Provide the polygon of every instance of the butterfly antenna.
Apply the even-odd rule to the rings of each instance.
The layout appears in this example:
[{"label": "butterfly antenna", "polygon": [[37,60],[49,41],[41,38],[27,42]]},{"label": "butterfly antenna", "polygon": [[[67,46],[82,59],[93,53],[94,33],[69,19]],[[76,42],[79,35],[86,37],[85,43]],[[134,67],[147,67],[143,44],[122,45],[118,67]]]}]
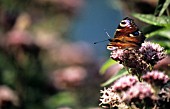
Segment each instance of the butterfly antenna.
[{"label": "butterfly antenna", "polygon": [[107,40],[97,41],[99,42],[94,42],[94,44],[96,44],[102,42],[108,41],[108,38]]},{"label": "butterfly antenna", "polygon": [[105,32],[108,37],[111,38],[109,34],[106,30],[105,28],[104,30]]},{"label": "butterfly antenna", "polygon": [[96,42],[93,43],[96,44],[101,42],[104,42],[109,40],[109,42],[111,38],[109,34],[106,30],[105,28],[104,30],[106,34],[109,38],[109,39],[104,40]]}]

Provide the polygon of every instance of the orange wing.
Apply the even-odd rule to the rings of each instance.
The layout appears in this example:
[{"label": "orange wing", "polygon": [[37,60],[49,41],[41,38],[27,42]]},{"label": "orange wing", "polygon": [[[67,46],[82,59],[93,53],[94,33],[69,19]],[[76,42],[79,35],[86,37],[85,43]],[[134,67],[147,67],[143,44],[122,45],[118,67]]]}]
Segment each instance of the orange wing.
[{"label": "orange wing", "polygon": [[129,48],[138,49],[144,41],[145,40],[145,36],[143,35],[141,31],[140,32],[137,26],[132,19],[131,19],[127,17],[123,19],[120,23],[117,29],[116,30],[115,35],[114,33],[114,38],[108,40],[111,42],[107,45],[107,49],[112,50],[116,48],[124,49]]}]

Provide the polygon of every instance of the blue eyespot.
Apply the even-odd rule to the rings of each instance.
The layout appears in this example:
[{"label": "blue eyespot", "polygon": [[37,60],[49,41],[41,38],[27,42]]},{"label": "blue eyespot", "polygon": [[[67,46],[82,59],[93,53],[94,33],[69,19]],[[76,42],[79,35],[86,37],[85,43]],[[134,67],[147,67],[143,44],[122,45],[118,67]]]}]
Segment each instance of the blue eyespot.
[{"label": "blue eyespot", "polygon": [[139,36],[140,32],[139,34],[139,31],[136,31],[132,33],[134,36]]}]

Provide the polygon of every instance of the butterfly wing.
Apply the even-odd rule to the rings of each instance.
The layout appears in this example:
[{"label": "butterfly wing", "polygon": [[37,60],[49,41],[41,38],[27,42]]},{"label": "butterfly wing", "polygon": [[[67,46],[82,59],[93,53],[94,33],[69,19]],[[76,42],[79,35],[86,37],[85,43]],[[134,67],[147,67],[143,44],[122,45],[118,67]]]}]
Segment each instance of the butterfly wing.
[{"label": "butterfly wing", "polygon": [[116,30],[115,35],[114,33],[114,38],[109,40],[111,42],[107,45],[107,49],[112,50],[116,48],[126,49],[127,48],[132,48],[136,49],[139,48],[144,41],[145,40],[145,36],[143,35],[141,31],[140,32],[137,26],[132,19],[131,19],[127,17],[123,19],[120,23],[117,29]]}]

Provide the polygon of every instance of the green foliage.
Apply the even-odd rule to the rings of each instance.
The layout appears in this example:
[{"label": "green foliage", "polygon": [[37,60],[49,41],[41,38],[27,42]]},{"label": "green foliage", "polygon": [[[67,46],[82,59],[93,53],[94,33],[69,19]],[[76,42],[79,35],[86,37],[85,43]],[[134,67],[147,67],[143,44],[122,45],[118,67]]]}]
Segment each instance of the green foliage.
[{"label": "green foliage", "polygon": [[163,28],[156,31],[154,31],[148,34],[146,34],[146,37],[150,38],[156,36],[157,35],[158,37],[158,35],[168,39],[170,39],[170,28],[169,27],[167,28]]},{"label": "green foliage", "polygon": [[[143,30],[147,30],[146,31],[143,32],[147,34],[144,35],[148,38],[152,38],[164,47],[169,51],[170,47],[168,46],[170,46],[168,42],[166,41],[169,40],[170,40],[170,16],[163,15],[166,9],[167,11],[167,15],[169,14],[168,11],[168,7],[170,3],[170,1],[168,0],[159,0],[157,7],[156,7],[154,15],[150,14],[141,14],[137,13],[133,14],[133,16],[142,21],[151,25],[146,29]],[[154,38],[158,36],[159,36],[158,38]],[[163,39],[161,42],[160,39]],[[149,28],[150,31],[148,31]],[[166,42],[166,43],[164,42],[165,40]],[[159,39],[159,43],[158,41]]]},{"label": "green foliage", "polygon": [[133,16],[146,23],[157,26],[168,27],[170,26],[170,17],[168,16],[163,16],[157,17],[153,15],[149,14],[140,14],[137,13],[133,14]]},{"label": "green foliage", "polygon": [[157,16],[161,16],[168,7],[170,3],[170,0],[159,0],[157,7],[156,7],[154,15]]},{"label": "green foliage", "polygon": [[100,74],[104,74],[109,67],[115,64],[116,64],[118,63],[114,60],[110,58],[111,59],[109,59],[104,63],[100,69]]},{"label": "green foliage", "polygon": [[58,107],[66,105],[69,106],[73,107],[74,105],[75,103],[76,105],[76,100],[74,94],[70,92],[64,92],[57,94],[50,97],[50,98],[45,101],[45,104],[48,109],[54,109]]},{"label": "green foliage", "polygon": [[135,13],[134,15],[133,13],[133,16],[142,21],[146,23],[151,24],[146,28],[147,27],[143,27],[146,29],[143,29],[146,37],[149,38],[150,38],[154,41],[158,43],[163,47],[166,49],[168,54],[170,53],[170,16],[164,16],[166,15],[157,17],[156,16],[149,14],[139,14]]},{"label": "green foliage", "polygon": [[112,83],[116,80],[125,75],[128,74],[128,70],[127,72],[125,68],[124,68],[120,70],[117,74],[112,76],[110,79],[105,82],[106,83],[101,84],[102,87],[106,86]]},{"label": "green foliage", "polygon": [[[129,73],[124,69],[126,68],[124,68],[120,70],[117,74],[113,76],[108,80],[100,85],[103,86],[103,87],[108,85],[112,83],[119,78]],[[103,74],[107,71],[106,70],[112,66],[113,66],[118,63],[118,62],[110,58],[102,65],[102,67],[100,69],[100,74],[104,75]]]}]

